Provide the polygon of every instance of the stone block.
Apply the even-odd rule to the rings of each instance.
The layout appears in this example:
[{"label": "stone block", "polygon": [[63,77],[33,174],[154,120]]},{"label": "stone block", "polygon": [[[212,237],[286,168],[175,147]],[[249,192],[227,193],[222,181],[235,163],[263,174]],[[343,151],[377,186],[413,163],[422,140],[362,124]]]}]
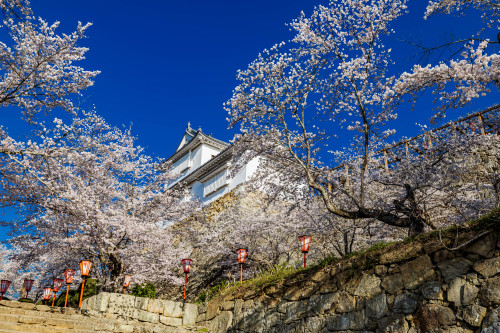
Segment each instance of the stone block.
[{"label": "stone block", "polygon": [[134,314],[135,300],[134,296],[119,294],[111,293],[109,299],[109,304],[107,312],[119,315],[125,317],[132,317]]},{"label": "stone block", "polygon": [[305,328],[304,331],[309,332],[320,332],[325,328],[326,322],[325,318],[319,317],[307,317],[304,323]]},{"label": "stone block", "polygon": [[365,307],[366,311],[366,315],[367,317],[379,319],[386,315],[387,311],[388,313],[387,299],[386,295],[387,294],[383,293],[368,299],[367,298]]},{"label": "stone block", "polygon": [[283,299],[290,301],[298,301],[300,298],[301,300],[302,292],[302,288],[300,288],[300,287],[296,285],[291,287],[286,290],[283,296]]},{"label": "stone block", "polygon": [[396,296],[394,301],[393,308],[393,312],[399,314],[410,314],[414,312],[417,307],[418,303],[418,298],[415,294],[409,293],[404,293]]},{"label": "stone block", "polygon": [[145,310],[135,309],[134,313],[133,318],[138,320],[139,321],[143,322],[158,323],[159,321],[159,314],[146,311]]},{"label": "stone block", "polygon": [[266,319],[265,319],[267,328],[268,327],[271,327],[282,324],[282,315],[279,313],[274,311],[270,313],[266,313]]},{"label": "stone block", "polygon": [[[209,302],[207,308],[206,316],[206,320],[211,320],[217,316],[220,312],[220,303],[216,300],[212,300],[214,301]],[[243,304],[244,303],[240,304],[243,305]]]},{"label": "stone block", "polygon": [[164,301],[159,299],[151,299],[146,303],[146,307],[145,311],[146,311],[159,314],[163,313],[164,307]]},{"label": "stone block", "polygon": [[438,267],[445,282],[448,283],[456,277],[464,275],[469,272],[472,265],[470,261],[462,257],[458,257],[453,259],[444,261],[438,264]]},{"label": "stone block", "polygon": [[431,281],[424,284],[424,285],[421,290],[422,294],[425,299],[432,300],[443,300],[443,294],[441,286],[441,283],[437,281]]},{"label": "stone block", "polygon": [[474,301],[477,296],[479,289],[473,285],[469,283],[464,279],[458,277],[454,279],[449,285],[447,291],[447,300],[452,303],[457,307],[464,305],[469,305]]},{"label": "stone block", "polygon": [[304,315],[309,311],[308,306],[309,302],[308,300],[305,300],[301,301],[296,301],[287,303],[284,322],[286,324],[288,324],[304,317]]},{"label": "stone block", "polygon": [[[234,313],[235,317],[239,317],[241,315],[244,302],[242,299],[237,299],[235,300]],[[207,320],[209,320],[208,318]]]},{"label": "stone block", "polygon": [[378,265],[376,266],[375,267],[375,273],[380,276],[385,276],[387,274],[388,270],[388,268],[384,265]]},{"label": "stone block", "polygon": [[[198,314],[197,318],[196,319],[196,323],[198,323],[206,321],[206,312],[204,313]],[[160,320],[161,322],[161,318],[160,316]]]},{"label": "stone block", "polygon": [[477,262],[473,265],[473,269],[484,277],[489,278],[499,273],[500,273],[500,257],[495,257],[493,258],[484,260]]},{"label": "stone block", "polygon": [[168,300],[164,301],[163,315],[168,317],[172,317],[175,305],[175,302],[173,301]]},{"label": "stone block", "polygon": [[356,300],[353,296],[348,293],[343,291],[339,291],[334,294],[334,299],[333,306],[334,312],[339,313],[344,313],[353,311],[356,307]]},{"label": "stone block", "polygon": [[183,321],[183,325],[193,325],[196,323],[196,319],[198,314],[198,308],[196,304],[185,303],[184,306]]},{"label": "stone block", "polygon": [[430,280],[434,275],[433,265],[431,260],[428,255],[423,255],[414,260],[408,262],[401,266],[401,271],[403,282],[405,288],[410,290],[418,287],[426,281]]},{"label": "stone block", "polygon": [[395,274],[391,275],[385,277],[382,282],[381,285],[389,294],[396,294],[400,292],[404,287],[402,276],[399,272]]},{"label": "stone block", "polygon": [[149,298],[141,297],[136,297],[135,302],[135,308],[138,309],[143,310],[147,310],[148,305],[150,300]]},{"label": "stone block", "polygon": [[236,302],[232,301],[223,301],[222,304],[222,309],[226,311],[233,310],[234,308],[234,303]]},{"label": "stone block", "polygon": [[455,314],[450,308],[446,307],[436,304],[423,304],[418,310],[414,317],[418,328],[423,332],[427,332],[432,331],[441,327],[442,326],[449,326],[455,324],[456,320]]},{"label": "stone block", "polygon": [[480,297],[483,305],[495,305],[500,304],[500,275],[492,278],[487,279],[482,283],[480,291]]},{"label": "stone block", "polygon": [[310,297],[311,296],[319,289],[320,285],[313,282],[308,282],[302,287],[301,298],[301,299],[305,299]]},{"label": "stone block", "polygon": [[444,244],[439,241],[432,241],[427,243],[426,243],[424,247],[423,248],[425,253],[427,254],[431,254],[437,251],[444,249]]},{"label": "stone block", "polygon": [[169,326],[177,327],[182,325],[183,323],[182,319],[180,318],[176,318],[168,317],[160,315],[159,318],[159,322],[162,324]]},{"label": "stone block", "polygon": [[364,310],[360,311],[352,312],[341,314],[335,315],[329,318],[327,322],[326,326],[329,331],[335,331],[358,330],[363,330],[365,327],[366,318]]},{"label": "stone block", "polygon": [[447,250],[448,249],[443,249],[434,253],[432,258],[433,260],[433,262],[438,263],[455,258],[455,252]]},{"label": "stone block", "polygon": [[172,314],[172,317],[177,318],[182,318],[183,314],[183,303],[179,302],[174,302],[174,306]]},{"label": "stone block", "polygon": [[376,275],[370,274],[363,274],[363,276],[360,282],[357,286],[354,292],[354,296],[371,297],[381,292],[380,286],[381,282],[381,280]]},{"label": "stone block", "polygon": [[324,294],[316,295],[312,296],[309,300],[309,305],[311,313],[315,315],[321,315],[327,312],[331,309],[333,303],[338,299],[337,295],[333,293],[328,293],[330,294]]},{"label": "stone block", "polygon": [[480,327],[485,316],[487,311],[488,310],[484,307],[475,304],[465,307],[463,311],[463,317],[466,322],[470,325],[476,327]]},{"label": "stone block", "polygon": [[233,319],[233,315],[232,312],[228,311],[222,311],[215,319],[211,321],[209,328],[209,331],[215,333],[223,333],[227,332],[230,327],[231,327]]},{"label": "stone block", "polygon": [[408,260],[417,257],[422,251],[422,245],[418,243],[414,243],[407,246],[397,248],[391,251],[384,253],[380,256],[380,261],[379,259],[380,264],[390,264]]},{"label": "stone block", "polygon": [[496,333],[500,332],[500,307],[496,307],[498,308],[491,309],[487,314],[483,320],[482,325],[482,329],[481,333]]},{"label": "stone block", "polygon": [[330,274],[329,270],[326,268],[319,270],[313,274],[311,275],[310,280],[316,282],[320,282],[322,283],[327,280]]},{"label": "stone block", "polygon": [[378,328],[377,332],[390,333],[407,333],[409,330],[409,326],[404,316],[399,315],[399,316],[384,317],[378,321]]},{"label": "stone block", "polygon": [[477,254],[484,257],[490,258],[493,254],[496,246],[497,241],[497,237],[494,232],[490,232],[490,233],[472,243],[464,248],[464,251],[467,252]]}]

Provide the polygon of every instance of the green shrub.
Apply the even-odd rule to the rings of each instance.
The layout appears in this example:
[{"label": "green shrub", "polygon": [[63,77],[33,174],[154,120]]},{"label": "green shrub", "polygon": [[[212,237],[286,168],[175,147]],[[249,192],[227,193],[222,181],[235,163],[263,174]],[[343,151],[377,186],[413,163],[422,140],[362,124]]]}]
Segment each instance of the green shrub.
[{"label": "green shrub", "polygon": [[131,295],[139,297],[144,297],[154,299],[158,296],[157,295],[156,286],[152,283],[148,282],[141,285],[139,284],[134,285],[134,286],[131,291]]},{"label": "green shrub", "polygon": [[34,303],[34,300],[27,298],[21,298],[17,301],[21,302],[26,303]]},{"label": "green shrub", "polygon": [[[95,279],[89,278],[86,279],[82,301],[85,299],[98,294],[101,288],[99,281]],[[81,288],[81,284],[77,289],[70,289],[68,295],[68,302],[67,307],[78,307]],[[59,293],[55,301],[55,306],[64,307],[65,300],[66,294],[66,288],[64,287]],[[50,300],[50,305],[52,304],[52,300]],[[46,303],[49,305],[49,302]]]}]

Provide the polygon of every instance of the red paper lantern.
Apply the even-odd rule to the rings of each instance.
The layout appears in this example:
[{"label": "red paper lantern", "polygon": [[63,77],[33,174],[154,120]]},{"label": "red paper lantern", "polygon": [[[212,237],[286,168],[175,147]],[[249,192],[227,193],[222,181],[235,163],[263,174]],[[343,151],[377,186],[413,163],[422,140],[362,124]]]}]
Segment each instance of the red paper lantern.
[{"label": "red paper lantern", "polygon": [[132,276],[128,275],[125,275],[123,285],[124,288],[128,288],[130,284]]},{"label": "red paper lantern", "polygon": [[190,272],[190,269],[192,264],[192,260],[190,259],[183,259],[182,262],[183,269],[186,274]]},{"label": "red paper lantern", "polygon": [[241,248],[237,250],[236,250],[238,261],[238,263],[243,264],[245,261],[248,255],[248,253],[247,249]]},{"label": "red paper lantern", "polygon": [[0,293],[5,294],[8,289],[11,283],[11,281],[7,280],[1,280],[0,291]]},{"label": "red paper lantern", "polygon": [[60,289],[62,285],[62,284],[64,281],[63,279],[55,278],[53,280],[53,291],[57,293],[57,291],[58,293]]},{"label": "red paper lantern", "polygon": [[307,253],[309,250],[311,242],[311,237],[303,235],[304,236],[299,236],[300,243],[301,247],[303,253]]},{"label": "red paper lantern", "polygon": [[0,291],[1,295],[0,298],[0,302],[3,298],[4,293],[5,294],[11,283],[11,281],[7,280],[1,280],[0,287]]},{"label": "red paper lantern", "polygon": [[80,263],[80,270],[82,277],[84,276],[88,276],[90,272],[92,266],[92,262],[87,260],[82,260]]},{"label": "red paper lantern", "polygon": [[24,282],[24,287],[26,292],[29,292],[31,290],[34,283],[34,280],[30,279],[25,279]]},{"label": "red paper lantern", "polygon": [[34,280],[30,279],[25,279],[24,282],[24,286],[26,293],[25,298],[28,298],[29,291],[31,290],[34,283]]},{"label": "red paper lantern", "polygon": [[72,269],[67,269],[64,271],[65,283],[68,284],[72,284],[74,279],[75,273],[76,275],[76,270]]},{"label": "red paper lantern", "polygon": [[43,299],[45,300],[49,300],[51,298],[52,294],[52,288],[50,287],[46,287],[44,288],[43,289]]}]

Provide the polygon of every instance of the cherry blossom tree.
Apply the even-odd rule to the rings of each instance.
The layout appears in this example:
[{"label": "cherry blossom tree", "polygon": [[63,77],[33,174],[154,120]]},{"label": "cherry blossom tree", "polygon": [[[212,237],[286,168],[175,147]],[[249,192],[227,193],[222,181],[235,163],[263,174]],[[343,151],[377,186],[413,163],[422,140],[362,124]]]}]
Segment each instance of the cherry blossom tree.
[{"label": "cherry blossom tree", "polygon": [[19,142],[3,133],[0,142],[1,163],[0,198],[1,205],[15,210],[18,218],[2,222],[10,227],[14,236],[6,241],[12,250],[11,260],[30,273],[49,278],[61,275],[64,269],[77,267],[80,260],[87,259],[94,260],[93,277],[98,279],[106,291],[119,289],[124,273],[133,274],[135,282],[152,281],[183,282],[177,278],[180,258],[189,255],[189,245],[182,242],[169,225],[186,216],[196,208],[196,202],[183,203],[179,200],[187,193],[179,186],[172,188],[166,187],[175,175],[168,171],[159,171],[156,162],[137,145],[129,129],[122,130],[110,126],[92,111],[75,117],[69,125],[55,118],[53,128],[41,130],[38,138],[27,142]]},{"label": "cherry blossom tree", "polygon": [[[475,144],[458,149],[463,142],[451,140],[449,146],[444,145],[446,139],[432,150],[423,143],[418,154],[397,156],[403,171],[391,172],[380,152],[391,146],[388,139],[394,132],[389,123],[396,118],[395,107],[403,90],[409,91],[412,81],[417,88],[426,86],[427,73],[404,74],[396,80],[392,75],[390,51],[384,44],[385,38],[393,32],[391,24],[406,11],[405,1],[391,0],[343,0],[330,2],[328,6],[318,6],[309,18],[303,14],[290,25],[295,34],[290,42],[277,44],[269,50],[265,50],[244,70],[238,72],[239,85],[234,89],[232,98],[225,104],[231,126],[240,126],[241,135],[237,136],[236,155],[243,161],[258,155],[262,156],[260,173],[256,176],[257,188],[262,187],[258,182],[265,182],[266,193],[280,193],[290,200],[312,195],[321,197],[327,210],[341,220],[353,221],[376,220],[388,226],[407,229],[410,236],[423,232],[426,226],[433,227],[426,209],[429,204],[426,191],[436,198],[437,193],[449,198],[458,193],[467,193],[462,199],[471,198],[470,193],[446,177],[451,175],[450,169],[443,161],[453,162],[452,168],[474,173],[473,163],[460,163],[451,158],[454,150],[472,154],[471,146],[487,147],[499,139],[494,134],[485,136]],[[496,190],[482,176],[481,181],[492,195]],[[481,80],[470,77],[470,85],[481,84]],[[413,163],[410,175],[405,174]],[[478,207],[480,201],[474,201],[473,206]],[[419,176],[419,168],[426,172]],[[411,81],[412,76],[422,76]]]},{"label": "cherry blossom tree", "polygon": [[[498,45],[500,41],[500,35],[497,35],[500,24],[500,6],[496,1],[480,0],[433,0],[428,3],[425,18],[442,14],[449,14],[456,13],[465,17],[474,9],[481,11],[484,24],[480,31],[475,32],[468,38],[464,38],[447,43],[446,47],[452,44],[463,49],[458,58],[452,54],[448,60],[440,60],[438,64],[415,65],[410,71],[401,74],[389,91],[394,95],[402,95],[411,94],[416,99],[421,92],[432,89],[432,92],[438,96],[435,101],[438,105],[439,111],[434,117],[444,117],[447,109],[461,107],[475,99],[484,96],[490,92],[499,88],[500,78],[500,55],[498,51]],[[444,45],[432,47],[439,50]]]},{"label": "cherry blossom tree", "polygon": [[[238,73],[239,85],[235,88],[233,96],[226,105],[232,127],[239,123],[246,139],[241,140],[243,149],[255,147],[256,138],[265,137],[257,150],[271,155],[269,162],[276,165],[270,169],[283,171],[297,168],[308,186],[321,196],[328,210],[339,217],[350,219],[374,218],[394,226],[408,228],[410,234],[422,232],[425,222],[416,212],[417,208],[412,203],[412,190],[402,187],[401,195],[405,197],[406,206],[409,210],[392,212],[368,205],[367,181],[370,165],[370,155],[392,131],[384,125],[397,116],[392,109],[384,108],[383,102],[387,95],[387,85],[390,81],[386,74],[390,61],[390,50],[384,47],[383,37],[391,33],[390,23],[404,13],[406,8],[405,1],[393,0],[346,0],[329,2],[329,6],[318,6],[309,18],[303,14],[290,25],[296,33],[289,46],[283,43],[263,52],[247,69]],[[334,179],[334,174],[329,172],[327,166],[333,163],[338,152],[325,157],[325,151],[337,146],[339,142],[351,143],[353,149],[348,154],[361,156],[361,164],[350,176],[358,179],[347,187]],[[245,148],[243,143],[248,139],[252,143]],[[341,195],[332,195],[332,189]]]},{"label": "cherry blossom tree", "polygon": [[79,22],[76,30],[70,34],[57,34],[58,22],[50,24],[41,18],[36,18],[31,10],[29,1],[21,0],[1,0],[0,5],[3,15],[3,20],[0,28],[3,33],[4,38],[8,36],[9,40],[4,39],[0,44],[0,106],[11,106],[18,107],[27,121],[34,121],[34,116],[41,111],[46,112],[55,107],[59,107],[71,112],[73,108],[73,103],[70,97],[93,84],[93,79],[100,71],[86,71],[74,63],[84,59],[87,48],[78,46],[78,42],[85,37],[85,32],[91,26],[90,22],[84,25]]}]

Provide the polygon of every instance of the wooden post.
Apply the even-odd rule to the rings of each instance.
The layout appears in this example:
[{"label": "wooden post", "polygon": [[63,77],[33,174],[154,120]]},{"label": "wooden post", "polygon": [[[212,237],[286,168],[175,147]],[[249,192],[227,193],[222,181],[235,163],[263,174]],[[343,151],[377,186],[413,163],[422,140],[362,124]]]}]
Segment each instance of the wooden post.
[{"label": "wooden post", "polygon": [[242,285],[242,269],[243,265],[241,262],[240,267],[240,285]]},{"label": "wooden post", "polygon": [[479,116],[478,116],[481,127],[481,134],[484,135],[485,135],[485,132],[484,119],[481,113]]},{"label": "wooden post", "polygon": [[388,174],[389,172],[388,163],[387,154],[387,150],[384,150],[384,159],[385,169]]},{"label": "wooden post", "polygon": [[349,169],[348,165],[345,165],[345,171],[346,175],[345,173],[346,178],[345,187],[348,187],[350,185],[349,176]]}]

